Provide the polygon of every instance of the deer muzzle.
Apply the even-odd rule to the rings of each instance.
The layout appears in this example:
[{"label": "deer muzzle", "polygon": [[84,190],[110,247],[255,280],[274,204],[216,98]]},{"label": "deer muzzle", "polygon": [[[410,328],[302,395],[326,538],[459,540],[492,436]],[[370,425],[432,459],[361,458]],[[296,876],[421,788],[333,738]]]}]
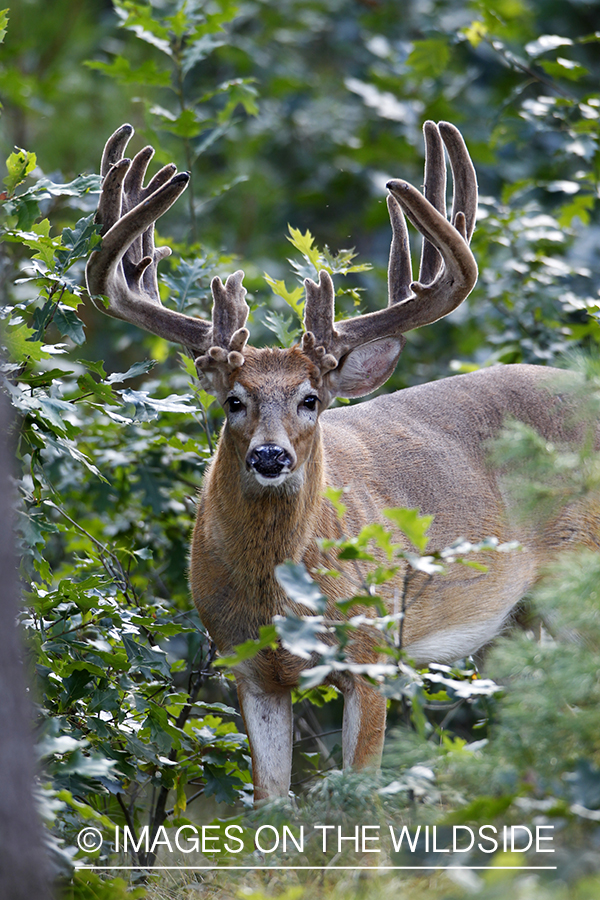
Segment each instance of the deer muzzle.
[{"label": "deer muzzle", "polygon": [[294,464],[294,460],[291,453],[277,444],[269,443],[252,448],[248,453],[246,459],[247,466],[251,469],[260,480],[275,480],[290,472]]}]

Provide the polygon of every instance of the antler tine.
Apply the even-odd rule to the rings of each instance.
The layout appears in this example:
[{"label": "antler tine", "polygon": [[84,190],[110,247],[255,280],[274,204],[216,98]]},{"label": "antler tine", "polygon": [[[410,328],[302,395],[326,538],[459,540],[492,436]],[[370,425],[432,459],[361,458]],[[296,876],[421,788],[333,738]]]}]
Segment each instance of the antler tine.
[{"label": "antler tine", "polygon": [[403,212],[399,204],[392,194],[388,194],[387,203],[392,229],[392,238],[388,266],[388,306],[402,301],[411,296],[412,270],[408,232]]},{"label": "antler tine", "polygon": [[334,308],[335,302],[333,282],[328,272],[322,269],[319,274],[319,285],[307,278],[304,282],[306,293],[306,299],[304,313],[304,321],[305,331],[314,335],[316,344],[329,345],[332,340],[334,329]]},{"label": "antler tine", "polygon": [[212,315],[213,327],[213,344],[208,353],[214,359],[221,360],[222,354],[212,352],[217,348],[226,351],[228,365],[233,368],[237,368],[243,364],[243,351],[250,334],[245,327],[250,308],[245,300],[246,291],[242,283],[245,274],[241,269],[228,277],[224,285],[219,277],[215,277],[211,284],[214,302]]},{"label": "antler tine", "polygon": [[105,178],[111,168],[121,160],[126,147],[134,133],[133,127],[128,124],[124,124],[113,133],[106,143],[103,152],[101,163],[101,177]]},{"label": "antler tine", "polygon": [[[446,166],[442,139],[437,125],[431,121],[426,121],[423,126],[425,148],[424,195],[436,210],[446,217]],[[423,239],[421,260],[419,272],[419,281],[424,284],[429,284],[434,280],[442,265],[442,259],[437,249],[429,240]]]},{"label": "antler tine", "polygon": [[473,233],[475,225],[477,210],[478,190],[476,172],[461,133],[455,126],[447,122],[440,122],[438,128],[448,152],[453,175],[454,190],[451,223],[458,228],[458,220],[461,212],[464,216],[466,225],[466,232],[463,236],[469,244]]},{"label": "antler tine", "polygon": [[327,270],[321,270],[319,274],[319,285],[307,278],[304,282],[306,293],[306,298],[304,312],[304,323],[305,333],[302,340],[302,348],[324,372],[336,367],[339,359],[350,348],[344,343],[339,341],[339,335],[335,328],[334,321],[335,294],[333,282]]},{"label": "antler tine", "polygon": [[[158,262],[170,254],[169,247],[154,249],[154,222],[170,208],[187,186],[190,176],[186,173],[176,174],[176,166],[169,165],[160,170],[144,189],[143,182],[148,164],[154,152],[150,146],[141,150],[132,161],[121,157],[133,133],[132,125],[122,125],[107,141],[102,158],[101,169],[104,178],[96,219],[103,225],[101,246],[92,252],[86,268],[88,291],[99,309],[109,315],[127,321],[168,340],[183,344],[195,356],[206,351],[212,341],[212,323],[165,308],[160,299],[156,273]],[[103,303],[102,297],[108,297],[108,307]]]},{"label": "antler tine", "polygon": [[211,345],[206,352],[194,360],[201,382],[207,370],[219,369],[224,373],[237,369],[244,364],[244,349],[250,334],[245,324],[250,310],[245,300],[246,290],[243,286],[244,271],[239,270],[228,277],[224,285],[219,277],[215,277],[210,284],[214,300],[212,314],[213,329]]}]

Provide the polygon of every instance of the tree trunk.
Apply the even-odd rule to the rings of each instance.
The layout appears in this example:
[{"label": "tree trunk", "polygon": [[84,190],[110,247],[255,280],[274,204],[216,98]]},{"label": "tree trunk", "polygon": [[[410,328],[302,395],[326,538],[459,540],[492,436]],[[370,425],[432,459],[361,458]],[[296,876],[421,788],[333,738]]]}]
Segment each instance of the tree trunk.
[{"label": "tree trunk", "polygon": [[10,478],[12,456],[9,450],[9,434],[10,414],[6,396],[0,392],[0,713],[0,900],[50,900],[48,865],[43,848],[42,827],[32,794],[35,767],[33,749],[31,703],[26,690],[21,654],[20,633],[16,626],[18,610],[18,595],[15,563],[12,506],[12,492]]}]

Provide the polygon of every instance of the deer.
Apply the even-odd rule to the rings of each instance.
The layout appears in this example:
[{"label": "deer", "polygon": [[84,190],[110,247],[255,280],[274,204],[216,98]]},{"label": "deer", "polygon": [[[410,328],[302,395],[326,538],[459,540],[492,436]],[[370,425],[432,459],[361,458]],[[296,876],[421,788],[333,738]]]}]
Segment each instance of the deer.
[{"label": "deer", "polygon": [[[415,664],[449,663],[476,652],[501,632],[516,606],[560,547],[573,542],[597,546],[598,513],[571,505],[549,522],[523,521],[516,516],[498,471],[488,464],[488,445],[508,417],[535,427],[549,442],[570,439],[561,397],[552,389],[552,369],[531,365],[498,365],[385,394],[354,404],[327,409],[335,398],[361,398],[381,388],[394,371],[409,331],[433,323],[455,310],[473,290],[479,272],[470,246],[477,209],[477,177],[464,140],[455,125],[425,122],[425,168],[423,193],[404,180],[389,180],[387,201],[392,232],[388,272],[389,299],[387,307],[336,322],[333,281],[327,271],[305,281],[304,333],[300,342],[289,349],[250,346],[243,270],[212,281],[213,310],[209,321],[167,308],[158,297],[157,265],[171,250],[154,246],[154,224],[184,192],[190,176],[168,164],[143,186],[153,149],[145,146],[132,160],[123,155],[134,128],[124,124],[107,141],[100,166],[103,179],[97,215],[102,241],[89,257],[86,273],[89,294],[101,311],[183,346],[194,360],[200,381],[224,409],[225,421],[199,496],[189,560],[190,590],[201,620],[222,654],[259,635],[260,629],[290,608],[299,615],[310,611],[289,599],[276,576],[276,567],[289,559],[307,566],[327,600],[326,619],[342,618],[337,601],[356,594],[348,571],[333,579],[321,539],[337,539],[343,531],[339,516],[324,491],[328,485],[344,489],[344,532],[354,536],[368,523],[381,521],[384,507],[411,507],[434,517],[428,534],[433,546],[444,547],[460,536],[472,542],[491,535],[501,542],[520,541],[520,552],[493,554],[485,573],[456,565],[444,577],[420,584],[403,622],[404,649]],[[305,669],[315,664],[279,646],[267,648],[234,668],[239,705],[250,745],[255,801],[289,796],[293,733],[291,692]],[[344,696],[342,746],[344,767],[377,766],[382,756],[387,700],[360,674],[338,672],[327,678]],[[350,646],[350,658],[359,666],[381,661],[376,635],[365,625]],[[413,279],[406,218],[424,236],[418,280]],[[449,219],[446,212],[446,152],[453,172],[453,202]],[[393,609],[392,585],[384,601]]]}]

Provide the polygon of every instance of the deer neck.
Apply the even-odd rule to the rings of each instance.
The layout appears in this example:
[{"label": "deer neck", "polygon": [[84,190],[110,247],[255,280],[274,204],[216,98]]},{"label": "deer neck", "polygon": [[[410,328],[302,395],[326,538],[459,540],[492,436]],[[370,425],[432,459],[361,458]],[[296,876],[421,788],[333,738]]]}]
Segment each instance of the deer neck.
[{"label": "deer neck", "polygon": [[287,559],[300,560],[314,538],[316,523],[323,499],[324,482],[323,465],[323,449],[320,429],[317,425],[312,449],[299,474],[291,486],[286,483],[272,488],[260,486],[239,457],[226,427],[223,432],[203,492],[203,510],[207,534],[211,533],[212,541],[228,571],[236,582],[241,582],[251,594],[257,589],[263,597],[267,584],[276,585],[273,568]]}]

